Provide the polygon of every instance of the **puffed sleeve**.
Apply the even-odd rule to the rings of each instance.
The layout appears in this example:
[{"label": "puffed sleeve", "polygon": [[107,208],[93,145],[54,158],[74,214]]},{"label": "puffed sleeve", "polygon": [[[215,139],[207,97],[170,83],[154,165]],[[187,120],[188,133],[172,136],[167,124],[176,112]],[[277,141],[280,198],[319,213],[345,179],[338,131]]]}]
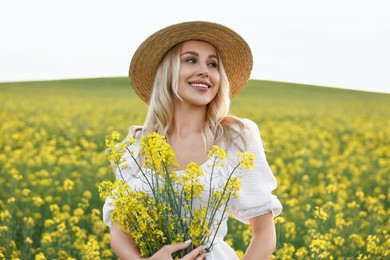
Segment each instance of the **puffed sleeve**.
[{"label": "puffed sleeve", "polygon": [[[139,143],[140,135],[136,135],[136,143],[128,146],[128,150],[126,150],[122,157],[124,160],[119,166],[114,169],[114,172],[117,180],[125,180],[126,182],[130,182],[131,176],[139,171],[139,169],[136,163],[128,151],[132,151],[134,155],[139,155]],[[111,213],[114,208],[114,200],[112,197],[108,196],[105,201],[102,211],[103,222],[110,228],[112,224],[111,217]]]},{"label": "puffed sleeve", "polygon": [[238,198],[232,198],[230,202],[231,211],[234,217],[244,223],[249,223],[249,219],[255,217],[259,216],[271,211],[274,217],[278,216],[282,210],[282,205],[276,196],[271,193],[277,187],[277,183],[266,159],[265,153],[261,139],[258,126],[252,121],[247,119],[242,119],[247,128],[244,131],[244,135],[246,142],[246,146],[241,142],[237,140],[238,147],[232,145],[227,151],[228,164],[232,167],[238,163],[237,156],[237,152],[241,149],[242,151],[251,152],[255,155],[254,167],[250,170],[240,170],[236,173],[241,176],[241,187]]}]

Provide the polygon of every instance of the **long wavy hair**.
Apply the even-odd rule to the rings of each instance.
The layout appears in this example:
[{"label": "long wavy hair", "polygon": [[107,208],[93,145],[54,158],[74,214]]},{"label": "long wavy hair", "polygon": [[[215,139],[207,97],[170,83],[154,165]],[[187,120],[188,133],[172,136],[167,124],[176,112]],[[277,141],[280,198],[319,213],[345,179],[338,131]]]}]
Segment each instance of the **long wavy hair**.
[{"label": "long wavy hair", "polygon": [[[180,53],[183,43],[179,43],[168,51],[163,58],[157,70],[155,80],[153,85],[149,108],[144,122],[144,126],[132,126],[128,135],[135,136],[138,131],[142,130],[143,134],[156,132],[162,135],[166,135],[173,121],[174,109],[173,101],[175,95],[180,101],[181,99],[178,93],[178,85],[180,66]],[[226,142],[227,148],[238,136],[244,143],[246,143],[241,133],[245,126],[239,118],[229,114],[230,106],[230,85],[220,57],[217,50],[218,66],[221,80],[219,89],[215,97],[207,106],[206,119],[204,127],[202,131],[202,135],[206,151],[213,145],[219,145],[222,141]]]}]

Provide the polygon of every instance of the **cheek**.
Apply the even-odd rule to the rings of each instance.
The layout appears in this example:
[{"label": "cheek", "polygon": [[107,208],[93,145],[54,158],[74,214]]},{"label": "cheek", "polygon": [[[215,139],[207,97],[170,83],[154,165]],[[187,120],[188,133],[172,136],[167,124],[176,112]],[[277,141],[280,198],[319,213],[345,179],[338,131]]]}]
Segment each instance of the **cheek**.
[{"label": "cheek", "polygon": [[216,87],[217,85],[219,89],[221,82],[220,74],[218,73],[217,72],[213,78],[213,82]]},{"label": "cheek", "polygon": [[215,97],[217,94],[220,90],[220,86],[219,84],[217,88],[215,88],[214,95]]},{"label": "cheek", "polygon": [[182,64],[181,66],[180,64],[179,73],[179,78],[184,78],[188,77],[191,73],[191,71],[189,67],[187,66],[185,65],[187,64]]}]

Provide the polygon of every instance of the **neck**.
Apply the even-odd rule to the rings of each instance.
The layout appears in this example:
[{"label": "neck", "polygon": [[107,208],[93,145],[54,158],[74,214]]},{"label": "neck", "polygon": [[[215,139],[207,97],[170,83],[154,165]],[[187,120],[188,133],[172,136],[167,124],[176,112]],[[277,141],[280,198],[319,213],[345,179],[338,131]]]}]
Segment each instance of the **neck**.
[{"label": "neck", "polygon": [[177,103],[175,106],[174,111],[173,121],[168,133],[171,137],[173,135],[177,137],[184,137],[188,134],[195,133],[201,133],[205,124],[206,116],[206,106],[189,106],[185,104],[181,103]]}]

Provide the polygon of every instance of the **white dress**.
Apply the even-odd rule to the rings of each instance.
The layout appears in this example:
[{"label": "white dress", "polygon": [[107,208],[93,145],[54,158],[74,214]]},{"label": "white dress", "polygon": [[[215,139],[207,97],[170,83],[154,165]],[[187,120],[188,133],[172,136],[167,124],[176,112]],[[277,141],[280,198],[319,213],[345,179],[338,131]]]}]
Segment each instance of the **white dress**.
[{"label": "white dress", "polygon": [[[232,145],[227,148],[222,144],[219,146],[226,151],[226,163],[224,167],[217,167],[214,171],[215,176],[221,176],[226,170],[226,166],[230,169],[238,164],[237,157],[237,151],[243,151],[252,152],[255,156],[255,160],[254,167],[250,170],[238,170],[236,174],[241,175],[241,187],[238,198],[232,198],[229,202],[231,212],[235,218],[244,223],[248,224],[250,218],[259,216],[271,211],[274,217],[278,216],[282,210],[282,206],[280,202],[272,192],[277,186],[276,180],[266,160],[265,154],[261,140],[259,130],[255,123],[247,119],[242,119],[246,127],[243,134],[246,140],[246,148],[239,137],[235,140],[239,147]],[[217,233],[213,248],[206,258],[208,260],[237,260],[238,258],[233,249],[226,243],[223,240],[227,232],[227,219],[225,218],[220,227]],[[130,186],[135,190],[149,190],[142,178],[134,178],[134,173],[139,171],[137,166],[128,153],[124,153],[124,157],[126,160],[127,168],[121,171],[122,175]],[[106,225],[111,227],[111,213],[113,209],[113,199],[108,197],[103,207],[103,220]],[[210,176],[210,171],[211,159],[200,166],[202,167],[205,177]],[[139,150],[139,146],[135,144],[130,148],[137,155]],[[208,193],[204,192],[201,196],[205,199]],[[116,179],[123,179],[117,172]],[[140,136],[136,136],[138,145],[139,141]],[[212,235],[215,234],[215,230],[211,230]]]}]

